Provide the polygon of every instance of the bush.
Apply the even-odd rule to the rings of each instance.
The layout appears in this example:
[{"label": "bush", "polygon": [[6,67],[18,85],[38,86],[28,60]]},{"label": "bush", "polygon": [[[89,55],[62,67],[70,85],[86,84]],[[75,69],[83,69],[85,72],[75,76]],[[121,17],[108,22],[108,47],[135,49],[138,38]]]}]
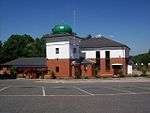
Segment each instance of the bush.
[{"label": "bush", "polygon": [[120,74],[119,77],[122,78],[126,76],[124,74]]},{"label": "bush", "polygon": [[142,73],[142,75],[146,75],[147,71],[147,67],[145,66],[144,65],[141,69]]},{"label": "bush", "polygon": [[81,79],[81,75],[80,71],[76,71],[75,74],[75,79]]},{"label": "bush", "polygon": [[51,77],[52,79],[56,79],[56,77],[54,71],[51,71]]},{"label": "bush", "polygon": [[118,77],[122,78],[125,77],[125,73],[124,75],[123,70],[120,70],[118,74]]},{"label": "bush", "polygon": [[78,74],[76,74],[75,77],[75,79],[81,79],[81,76]]},{"label": "bush", "polygon": [[7,73],[2,74],[0,75],[0,79],[10,79],[10,75]]},{"label": "bush", "polygon": [[17,77],[17,72],[15,67],[11,67],[10,72],[11,78],[13,78],[13,79]]},{"label": "bush", "polygon": [[142,74],[139,76],[143,77],[147,77],[149,75],[145,74]]},{"label": "bush", "polygon": [[99,75],[95,75],[95,78],[100,78],[100,76]]},{"label": "bush", "polygon": [[88,79],[88,76],[85,75],[81,78],[85,79]]},{"label": "bush", "polygon": [[99,68],[97,67],[95,68],[94,69],[94,75],[96,78],[100,78],[98,74],[99,72]]},{"label": "bush", "polygon": [[139,75],[137,74],[133,74],[132,77],[139,77]]}]

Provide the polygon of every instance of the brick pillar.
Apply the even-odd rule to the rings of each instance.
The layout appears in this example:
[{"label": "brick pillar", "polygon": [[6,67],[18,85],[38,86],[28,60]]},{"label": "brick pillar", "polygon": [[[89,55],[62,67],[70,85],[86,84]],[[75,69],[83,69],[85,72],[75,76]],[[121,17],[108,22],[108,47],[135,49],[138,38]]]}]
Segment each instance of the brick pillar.
[{"label": "brick pillar", "polygon": [[106,64],[105,58],[102,59],[101,57],[100,62],[100,76],[105,77],[109,76],[110,77],[114,76],[113,75],[113,71],[111,63],[111,58],[110,61],[110,70],[106,70],[106,66],[105,62]]}]

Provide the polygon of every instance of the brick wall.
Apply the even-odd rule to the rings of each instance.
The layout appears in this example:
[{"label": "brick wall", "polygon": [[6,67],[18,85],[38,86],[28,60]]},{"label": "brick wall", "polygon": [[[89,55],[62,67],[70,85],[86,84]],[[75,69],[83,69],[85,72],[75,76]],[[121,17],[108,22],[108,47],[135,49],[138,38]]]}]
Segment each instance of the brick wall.
[{"label": "brick wall", "polygon": [[85,65],[81,65],[82,76],[93,77],[93,68],[92,64],[89,64]]},{"label": "brick wall", "polygon": [[[61,78],[62,76],[62,78],[65,77],[71,77],[72,74],[71,69],[72,71],[71,67],[72,68],[71,64],[71,60],[69,59],[49,59],[51,60],[47,60],[47,63],[48,69],[53,70],[56,76]],[[59,67],[59,72],[56,72],[56,67]]]},{"label": "brick wall", "polygon": [[106,70],[105,59],[100,59],[100,76],[113,76],[114,71],[112,67],[112,64],[123,64],[122,67],[124,74],[128,73],[127,72],[127,61],[126,63],[127,59],[123,58],[111,58],[110,61],[110,70]]}]

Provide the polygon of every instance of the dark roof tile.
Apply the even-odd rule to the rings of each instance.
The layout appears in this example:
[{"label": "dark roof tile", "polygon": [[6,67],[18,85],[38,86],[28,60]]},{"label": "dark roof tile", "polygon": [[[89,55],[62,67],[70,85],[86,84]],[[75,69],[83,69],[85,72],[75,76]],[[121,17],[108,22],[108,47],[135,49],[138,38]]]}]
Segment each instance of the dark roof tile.
[{"label": "dark roof tile", "polygon": [[103,37],[98,38],[94,38],[84,39],[80,42],[80,47],[83,48],[95,48],[110,47],[128,47],[129,49],[129,47],[123,44],[110,39],[106,38],[102,36]]},{"label": "dark roof tile", "polygon": [[29,58],[19,58],[6,63],[2,64],[3,66],[7,66],[22,67],[46,67],[46,58],[42,57],[33,57]]}]

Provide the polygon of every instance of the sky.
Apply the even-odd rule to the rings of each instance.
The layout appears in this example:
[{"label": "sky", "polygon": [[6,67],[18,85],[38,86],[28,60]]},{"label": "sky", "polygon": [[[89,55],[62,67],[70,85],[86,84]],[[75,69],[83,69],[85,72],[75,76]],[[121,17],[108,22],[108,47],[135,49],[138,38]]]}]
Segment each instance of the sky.
[{"label": "sky", "polygon": [[[67,24],[71,26],[74,32],[75,32],[80,36],[84,37],[89,34],[96,35],[100,34],[108,37],[111,39],[118,41],[127,45],[131,48],[131,55],[135,55],[140,53],[147,52],[150,48],[150,0],[0,0],[0,40],[4,42],[13,34],[26,34],[30,35],[35,38],[51,32],[51,29],[57,24],[63,24],[61,23]],[[75,10],[75,16],[73,15]]]}]

